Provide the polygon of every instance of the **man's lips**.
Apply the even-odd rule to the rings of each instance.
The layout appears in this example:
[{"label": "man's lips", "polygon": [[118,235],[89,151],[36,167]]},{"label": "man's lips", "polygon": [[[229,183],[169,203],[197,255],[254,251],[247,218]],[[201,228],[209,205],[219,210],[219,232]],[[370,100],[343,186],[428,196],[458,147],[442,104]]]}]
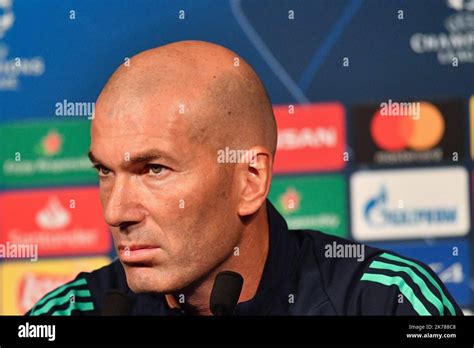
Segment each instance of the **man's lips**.
[{"label": "man's lips", "polygon": [[119,257],[122,262],[127,263],[146,263],[151,261],[156,254],[156,253],[160,248],[159,246],[147,245],[119,245],[118,249],[119,253]]}]

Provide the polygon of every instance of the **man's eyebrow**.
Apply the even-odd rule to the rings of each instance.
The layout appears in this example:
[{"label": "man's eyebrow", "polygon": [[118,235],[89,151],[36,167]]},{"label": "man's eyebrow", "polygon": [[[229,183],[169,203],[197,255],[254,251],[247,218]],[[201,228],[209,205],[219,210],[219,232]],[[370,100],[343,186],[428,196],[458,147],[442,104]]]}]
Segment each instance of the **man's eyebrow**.
[{"label": "man's eyebrow", "polygon": [[[172,161],[176,161],[170,156],[165,154],[160,151],[155,149],[151,149],[137,154],[124,153],[123,160],[124,165],[145,162],[153,160],[162,159],[166,159]],[[88,151],[88,157],[92,163],[101,163],[101,161],[95,157],[92,151]]]},{"label": "man's eyebrow", "polygon": [[92,151],[89,151],[88,154],[89,160],[93,163],[98,163],[101,161],[98,161],[96,157],[93,155]]},{"label": "man's eyebrow", "polygon": [[125,161],[126,162],[136,163],[145,162],[149,161],[163,158],[167,159],[171,159],[171,157],[166,155],[161,152],[157,150],[151,149],[153,150],[148,150],[141,153],[135,154],[130,154]]}]

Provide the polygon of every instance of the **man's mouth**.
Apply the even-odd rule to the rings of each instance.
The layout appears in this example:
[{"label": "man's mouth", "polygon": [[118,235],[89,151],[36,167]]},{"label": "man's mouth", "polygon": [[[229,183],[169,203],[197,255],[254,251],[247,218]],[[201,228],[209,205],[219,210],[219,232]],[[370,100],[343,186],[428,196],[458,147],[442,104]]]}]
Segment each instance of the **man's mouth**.
[{"label": "man's mouth", "polygon": [[156,253],[160,250],[160,246],[146,245],[119,245],[118,249],[119,253],[119,258],[123,263],[132,264],[146,264],[151,262],[156,255]]}]

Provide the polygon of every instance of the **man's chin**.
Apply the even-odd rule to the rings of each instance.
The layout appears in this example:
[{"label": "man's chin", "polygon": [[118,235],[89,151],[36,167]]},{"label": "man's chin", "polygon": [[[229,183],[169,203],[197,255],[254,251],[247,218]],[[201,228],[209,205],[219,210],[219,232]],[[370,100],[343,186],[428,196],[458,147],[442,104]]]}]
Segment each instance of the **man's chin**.
[{"label": "man's chin", "polygon": [[146,293],[150,292],[159,293],[170,293],[179,289],[179,285],[173,282],[170,276],[159,275],[164,274],[151,267],[142,266],[144,267],[136,266],[137,267],[125,266],[125,272],[128,286],[134,293]]}]

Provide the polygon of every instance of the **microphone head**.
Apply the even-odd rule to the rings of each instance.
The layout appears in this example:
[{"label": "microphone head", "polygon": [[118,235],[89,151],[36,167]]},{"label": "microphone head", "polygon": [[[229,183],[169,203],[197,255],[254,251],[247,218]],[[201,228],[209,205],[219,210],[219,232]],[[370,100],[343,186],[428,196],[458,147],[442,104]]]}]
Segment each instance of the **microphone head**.
[{"label": "microphone head", "polygon": [[104,301],[101,316],[122,316],[129,315],[131,306],[129,298],[124,294],[118,290],[110,290],[106,293],[104,297]]},{"label": "microphone head", "polygon": [[243,282],[243,277],[238,273],[230,271],[224,271],[217,274],[210,297],[210,311],[216,316],[229,315],[233,314],[242,290]]}]

